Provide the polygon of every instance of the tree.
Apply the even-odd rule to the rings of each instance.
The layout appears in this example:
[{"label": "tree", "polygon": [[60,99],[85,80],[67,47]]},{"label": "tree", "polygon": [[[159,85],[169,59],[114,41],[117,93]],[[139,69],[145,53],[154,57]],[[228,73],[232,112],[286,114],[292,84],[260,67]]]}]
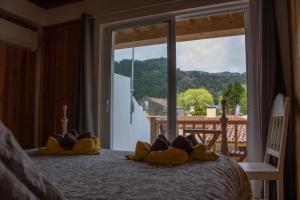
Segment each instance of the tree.
[{"label": "tree", "polygon": [[189,111],[192,105],[193,106],[194,106],[195,113],[194,111],[193,115],[206,115],[206,108],[208,105],[212,105],[214,101],[213,100],[213,95],[207,90],[203,88],[199,88],[197,89],[189,89],[184,92],[178,94],[177,98],[178,104],[178,105],[183,107],[185,111]]},{"label": "tree", "polygon": [[196,101],[194,105],[194,112],[191,114],[194,116],[200,116],[208,114],[206,112],[206,106],[202,106],[199,102],[200,101]]},{"label": "tree", "polygon": [[242,96],[240,101],[241,109],[241,113],[243,114],[247,114],[248,103],[246,102],[248,102],[247,99],[247,87],[244,83],[242,86],[244,89],[244,93],[243,91]]},{"label": "tree", "polygon": [[241,103],[241,101],[243,93],[245,93],[245,90],[240,83],[236,82],[229,84],[227,88],[226,89],[223,94],[223,98],[226,100],[227,108],[227,112],[234,114],[236,106]]},{"label": "tree", "polygon": [[[167,98],[167,93],[168,89],[167,82],[167,58],[153,58],[155,59],[139,60],[135,60],[134,77],[134,96],[136,100],[140,100],[142,98],[146,96],[162,98]],[[234,73],[228,72],[216,73],[212,73],[200,71],[184,71],[177,68],[176,72],[177,90],[178,93],[184,92],[188,89],[192,89],[203,88],[207,89],[214,97],[214,101],[217,105],[218,101],[218,97],[220,96],[230,83],[237,82],[241,84],[246,84],[246,73]],[[131,77],[132,63],[131,59],[124,59],[114,63],[114,73],[122,75],[127,77]]]}]

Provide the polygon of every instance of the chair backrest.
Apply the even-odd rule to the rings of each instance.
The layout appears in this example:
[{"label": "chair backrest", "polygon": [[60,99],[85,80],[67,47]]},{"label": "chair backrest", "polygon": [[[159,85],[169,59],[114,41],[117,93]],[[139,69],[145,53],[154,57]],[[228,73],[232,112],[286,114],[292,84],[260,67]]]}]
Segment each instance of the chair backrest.
[{"label": "chair backrest", "polygon": [[286,143],[286,139],[288,127],[289,112],[290,102],[290,98],[288,97],[284,97],[284,95],[280,94],[278,94],[275,99],[273,103],[268,130],[268,136],[267,140],[265,158],[265,162],[268,163],[270,162],[270,156],[274,156],[274,157],[278,158],[277,167],[280,170],[284,169],[283,168],[285,152]]}]

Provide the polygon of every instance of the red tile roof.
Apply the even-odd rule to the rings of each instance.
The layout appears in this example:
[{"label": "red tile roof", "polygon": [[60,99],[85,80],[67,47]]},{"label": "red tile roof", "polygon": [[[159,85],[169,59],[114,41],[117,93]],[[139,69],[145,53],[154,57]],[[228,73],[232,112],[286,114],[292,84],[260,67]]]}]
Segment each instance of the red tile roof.
[{"label": "red tile roof", "polygon": [[[193,116],[181,115],[183,116],[178,116],[177,119],[179,121],[214,121],[219,120],[221,116],[214,117],[200,116]],[[247,118],[243,116],[237,116],[231,115],[226,117],[229,119],[227,120],[232,121],[247,121]]]},{"label": "red tile roof", "polygon": [[[238,142],[241,143],[245,143],[247,140],[247,118],[243,116],[227,116],[228,120],[227,131],[227,141],[230,142],[235,142],[235,126],[237,126],[237,134]],[[221,130],[221,124],[217,122],[219,122],[220,116],[218,117],[195,116],[178,116],[177,119],[178,124],[178,128],[181,129],[183,128],[183,123],[182,125],[183,121],[185,125],[185,128],[193,128],[193,124],[195,124],[195,128],[204,128],[210,130],[214,129],[213,128],[213,124],[207,124],[203,125],[202,126],[201,121],[210,121],[215,122],[217,130]],[[157,121],[158,120],[166,121],[166,117],[159,116],[161,117],[156,117]],[[207,134],[206,136],[206,140],[209,140],[208,141],[212,139],[212,134]],[[220,142],[222,137],[218,137],[218,142]],[[188,122],[193,122],[192,124],[188,124]],[[196,123],[199,122],[199,124]]]}]

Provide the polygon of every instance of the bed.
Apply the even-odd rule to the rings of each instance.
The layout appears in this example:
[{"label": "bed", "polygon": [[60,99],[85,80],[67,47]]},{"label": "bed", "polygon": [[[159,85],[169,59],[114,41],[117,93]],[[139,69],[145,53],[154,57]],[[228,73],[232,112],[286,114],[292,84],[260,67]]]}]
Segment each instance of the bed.
[{"label": "bed", "polygon": [[88,156],[41,156],[30,154],[40,172],[54,183],[67,199],[101,199],[105,200],[122,199],[142,200],[171,199],[197,200],[201,199],[205,200],[214,199],[230,200],[239,199],[251,199],[251,190],[248,178],[244,172],[235,161],[228,157],[222,156],[216,161],[210,161],[206,162],[194,161],[181,165],[175,166],[156,166],[141,162],[127,160],[123,158],[129,152],[107,150],[102,149],[100,155]]}]

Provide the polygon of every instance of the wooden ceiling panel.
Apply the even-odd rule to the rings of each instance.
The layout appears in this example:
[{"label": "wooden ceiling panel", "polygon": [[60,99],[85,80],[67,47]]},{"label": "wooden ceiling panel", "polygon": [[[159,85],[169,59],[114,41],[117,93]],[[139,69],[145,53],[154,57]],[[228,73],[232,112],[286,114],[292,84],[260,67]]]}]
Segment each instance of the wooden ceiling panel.
[{"label": "wooden ceiling panel", "polygon": [[[176,38],[177,42],[204,39],[229,36],[240,35],[244,34],[244,12],[239,12],[237,13],[229,13],[221,14],[213,16],[208,16],[189,19],[178,20],[176,23]],[[130,28],[119,30],[115,32],[115,49],[126,48],[141,46],[158,44],[166,42],[167,28],[165,24],[154,24],[140,27]]]},{"label": "wooden ceiling panel", "polygon": [[84,1],[82,0],[26,0],[36,5],[45,9],[49,9],[62,6],[69,4],[76,3],[74,2]]}]

